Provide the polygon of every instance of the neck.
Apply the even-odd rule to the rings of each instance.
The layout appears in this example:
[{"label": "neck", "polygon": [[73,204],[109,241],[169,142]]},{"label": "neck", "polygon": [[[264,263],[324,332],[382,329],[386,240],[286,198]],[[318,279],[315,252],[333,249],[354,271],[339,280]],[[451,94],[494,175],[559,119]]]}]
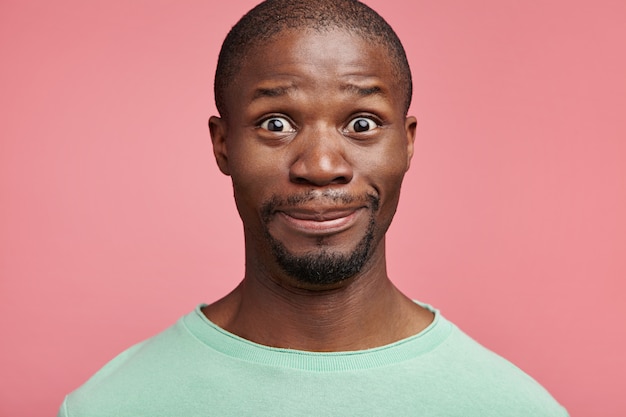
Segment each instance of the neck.
[{"label": "neck", "polygon": [[384,256],[372,259],[372,265],[362,273],[331,289],[303,289],[290,284],[288,280],[277,280],[266,274],[252,274],[248,272],[242,282],[232,293],[204,309],[205,315],[217,325],[248,340],[268,346],[311,351],[349,351],[366,349],[385,345],[416,334],[432,321],[432,314],[418,306],[398,291],[387,277]]}]

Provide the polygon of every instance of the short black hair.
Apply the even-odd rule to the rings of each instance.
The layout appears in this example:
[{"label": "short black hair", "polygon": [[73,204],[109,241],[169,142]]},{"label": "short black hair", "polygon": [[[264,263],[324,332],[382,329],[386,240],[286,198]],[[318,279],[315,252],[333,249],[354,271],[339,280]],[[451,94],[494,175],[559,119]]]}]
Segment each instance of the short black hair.
[{"label": "short black hair", "polygon": [[366,5],[356,0],[266,0],[252,9],[235,24],[226,37],[222,45],[215,74],[214,91],[216,107],[222,117],[227,117],[226,100],[227,92],[251,49],[255,46],[267,41],[284,30],[290,30],[307,28],[319,31],[333,29],[343,29],[356,34],[369,41],[374,42],[387,49],[392,67],[399,86],[404,89],[404,110],[406,114],[410,105],[412,94],[412,78],[405,51],[400,40],[389,24],[376,12]]}]

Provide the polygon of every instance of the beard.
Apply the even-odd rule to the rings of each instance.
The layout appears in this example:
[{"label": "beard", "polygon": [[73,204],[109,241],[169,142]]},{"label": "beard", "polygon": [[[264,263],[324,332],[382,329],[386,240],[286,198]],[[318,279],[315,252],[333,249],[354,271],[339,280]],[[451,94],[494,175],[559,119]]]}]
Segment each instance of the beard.
[{"label": "beard", "polygon": [[[294,254],[281,242],[273,237],[269,231],[269,223],[277,205],[284,205],[283,201],[275,197],[266,203],[263,208],[263,222],[265,230],[265,235],[269,242],[271,250],[278,264],[285,273],[300,283],[316,286],[327,286],[339,283],[358,274],[370,258],[376,229],[376,223],[375,214],[379,206],[379,200],[377,196],[369,194],[360,199],[369,202],[370,215],[368,225],[364,235],[349,254],[334,251],[325,247],[324,238],[320,238],[318,244],[319,250],[303,254]],[[315,198],[319,195],[311,192],[306,194],[289,197],[286,201],[289,205],[295,206]],[[322,196],[333,201],[348,203],[360,200],[349,195],[324,192]]]}]

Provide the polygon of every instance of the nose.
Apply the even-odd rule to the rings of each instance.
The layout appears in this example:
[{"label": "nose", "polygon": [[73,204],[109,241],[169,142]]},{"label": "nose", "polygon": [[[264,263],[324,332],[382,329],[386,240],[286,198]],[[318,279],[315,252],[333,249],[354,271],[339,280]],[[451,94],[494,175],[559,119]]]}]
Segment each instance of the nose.
[{"label": "nose", "polygon": [[301,131],[296,144],[296,157],[290,167],[290,180],[295,183],[322,186],[333,184],[348,184],[353,178],[353,168],[346,158],[345,139],[337,130],[329,129],[330,131],[323,132],[319,130],[306,133]]}]

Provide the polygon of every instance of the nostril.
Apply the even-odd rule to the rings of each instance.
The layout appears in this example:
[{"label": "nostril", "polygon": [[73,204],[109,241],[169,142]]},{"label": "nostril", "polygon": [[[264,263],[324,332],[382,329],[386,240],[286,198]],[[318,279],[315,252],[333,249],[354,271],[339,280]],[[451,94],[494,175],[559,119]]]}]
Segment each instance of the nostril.
[{"label": "nostril", "polygon": [[344,176],[338,176],[332,181],[331,182],[331,183],[336,184],[345,184],[349,182],[348,178]]},{"label": "nostril", "polygon": [[346,184],[350,182],[350,178],[346,176],[338,176],[329,180],[321,181],[310,178],[299,176],[292,176],[291,181],[297,184],[310,185],[317,185],[340,184]]},{"label": "nostril", "polygon": [[311,182],[306,179],[307,178],[299,177],[293,177],[292,180],[294,183],[301,184],[310,184]]}]

